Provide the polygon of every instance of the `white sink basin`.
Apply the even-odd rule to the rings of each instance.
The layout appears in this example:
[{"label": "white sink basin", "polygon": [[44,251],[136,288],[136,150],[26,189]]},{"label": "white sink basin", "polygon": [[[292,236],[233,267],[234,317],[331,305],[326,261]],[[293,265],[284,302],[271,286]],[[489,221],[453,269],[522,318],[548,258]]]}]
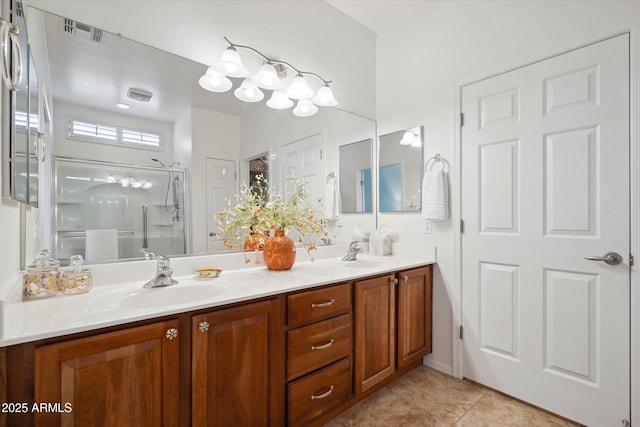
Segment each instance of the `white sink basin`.
[{"label": "white sink basin", "polygon": [[150,288],[143,288],[135,291],[125,296],[115,304],[121,308],[147,308],[171,306],[191,303],[212,298],[223,293],[224,290],[211,284],[185,285],[178,284],[166,287]]},{"label": "white sink basin", "polygon": [[380,257],[372,258],[360,258],[354,261],[342,261],[342,264],[344,267],[356,269],[380,269],[391,268],[398,264],[394,261]]}]

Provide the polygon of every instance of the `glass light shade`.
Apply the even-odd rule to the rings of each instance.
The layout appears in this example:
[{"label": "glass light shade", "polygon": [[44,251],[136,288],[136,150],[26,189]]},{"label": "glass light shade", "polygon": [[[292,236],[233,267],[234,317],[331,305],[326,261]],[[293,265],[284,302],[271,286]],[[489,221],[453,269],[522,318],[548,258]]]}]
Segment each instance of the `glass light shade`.
[{"label": "glass light shade", "polygon": [[305,99],[313,97],[314,92],[308,85],[302,74],[297,74],[292,81],[290,86],[287,92],[287,96],[290,98],[299,100],[300,99]]},{"label": "glass light shade", "polygon": [[248,79],[244,79],[241,85],[234,91],[234,95],[239,99],[246,102],[257,102],[261,101],[264,97],[264,93],[253,83]]},{"label": "glass light shade", "polygon": [[403,135],[402,139],[400,141],[400,145],[412,145],[417,139],[419,142],[417,135],[411,132],[407,131]]},{"label": "glass light shade", "polygon": [[293,101],[287,97],[287,94],[282,89],[278,89],[273,92],[271,98],[267,101],[266,105],[271,108],[276,109],[285,109],[289,108],[293,105]]},{"label": "glass light shade", "polygon": [[277,88],[279,84],[279,79],[276,70],[274,66],[271,62],[266,62],[268,63],[263,64],[256,75],[254,76],[252,80],[254,84],[261,88],[266,89],[272,90]]},{"label": "glass light shade", "polygon": [[199,78],[199,82],[200,86],[206,90],[213,92],[225,92],[229,90],[232,86],[232,82],[223,74],[216,70],[212,67],[209,67],[205,75]]},{"label": "glass light shade", "polygon": [[217,65],[218,69],[222,71],[226,76],[231,77],[245,77],[248,75],[248,71],[242,63],[241,57],[233,46],[229,46],[223,53]]},{"label": "glass light shade", "polygon": [[337,100],[336,100],[330,87],[326,83],[325,86],[321,87],[316,94],[312,99],[313,103],[319,106],[334,106],[338,104]]},{"label": "glass light shade", "polygon": [[318,107],[312,103],[308,98],[299,100],[297,105],[293,112],[294,115],[300,117],[308,117],[313,115],[318,112]]}]

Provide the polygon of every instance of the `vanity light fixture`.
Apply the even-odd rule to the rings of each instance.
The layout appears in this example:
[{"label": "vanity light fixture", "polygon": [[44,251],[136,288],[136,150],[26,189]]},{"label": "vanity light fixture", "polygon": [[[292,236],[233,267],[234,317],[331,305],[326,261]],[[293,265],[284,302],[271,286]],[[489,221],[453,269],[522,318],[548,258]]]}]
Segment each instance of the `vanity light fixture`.
[{"label": "vanity light fixture", "polygon": [[314,115],[318,111],[318,107],[312,103],[310,99],[300,99],[297,105],[293,111],[293,114],[298,117],[306,117]]},{"label": "vanity light fixture", "polygon": [[418,139],[418,136],[414,133],[410,131],[405,131],[407,132],[404,132],[403,136],[399,143],[401,144],[399,145],[411,145],[415,142],[414,141]]},{"label": "vanity light fixture", "polygon": [[206,73],[199,79],[199,83],[201,87],[209,91],[214,92],[225,92],[232,88],[232,83],[230,79],[220,72],[213,67],[209,67]]},{"label": "vanity light fixture", "polygon": [[420,132],[419,128],[413,128],[413,129],[406,131],[403,135],[400,141],[400,145],[408,145],[415,148],[418,148],[422,146],[422,140],[421,142]]},{"label": "vanity light fixture", "polygon": [[[229,46],[223,53],[215,67],[209,67],[206,72],[199,80],[200,87],[212,92],[225,92],[231,89],[233,84],[229,78],[244,78],[241,84],[234,91],[234,95],[239,99],[246,102],[259,102],[266,96],[261,89],[272,90],[273,92],[266,103],[268,107],[275,109],[286,109],[292,107],[294,103],[292,99],[299,101],[293,112],[297,117],[307,117],[315,114],[318,110],[317,106],[336,106],[337,102],[329,85],[331,82],[312,72],[299,70],[287,62],[273,59],[266,56],[257,50],[249,46],[234,44],[224,37]],[[238,48],[251,50],[265,61],[256,74],[251,77],[238,52]],[[313,76],[321,81],[322,85],[316,94],[307,81],[306,76]],[[284,87],[284,80],[289,69],[296,73],[288,87]]]}]

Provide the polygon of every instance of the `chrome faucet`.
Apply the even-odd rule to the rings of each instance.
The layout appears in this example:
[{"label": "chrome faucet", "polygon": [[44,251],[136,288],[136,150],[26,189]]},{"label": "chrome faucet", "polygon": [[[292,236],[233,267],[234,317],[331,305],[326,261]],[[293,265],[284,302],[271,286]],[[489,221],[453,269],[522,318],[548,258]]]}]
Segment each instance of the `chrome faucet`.
[{"label": "chrome faucet", "polygon": [[357,258],[357,254],[361,252],[365,249],[358,247],[358,241],[354,241],[350,243],[347,254],[341,259],[344,261],[355,261]]},{"label": "chrome faucet", "polygon": [[139,250],[144,256],[146,260],[155,259],[156,259],[156,254],[145,247]]},{"label": "chrome faucet", "polygon": [[165,256],[157,256],[157,267],[156,272],[152,280],[151,280],[142,287],[147,288],[151,288],[167,286],[174,285],[178,283],[178,281],[172,278],[173,269],[170,267],[170,263],[169,259]]}]

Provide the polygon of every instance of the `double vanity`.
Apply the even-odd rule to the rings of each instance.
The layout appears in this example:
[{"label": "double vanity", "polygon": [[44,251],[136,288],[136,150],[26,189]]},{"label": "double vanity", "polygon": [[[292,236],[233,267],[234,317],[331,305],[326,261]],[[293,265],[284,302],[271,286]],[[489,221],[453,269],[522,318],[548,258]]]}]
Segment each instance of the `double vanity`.
[{"label": "double vanity", "polygon": [[[242,254],[178,258],[171,260],[178,285],[151,289],[141,287],[154,271],[154,260],[94,266],[94,289],[88,294],[37,301],[4,303],[0,358],[0,379],[7,378],[6,384],[0,383],[0,401],[25,404],[6,414],[8,425],[39,426],[72,425],[314,426],[322,424],[423,362],[422,357],[431,352],[432,265],[435,261],[435,248],[424,246],[384,257],[360,255],[358,260],[348,262],[335,255],[345,247],[337,246],[319,249],[316,261],[305,260],[305,253],[298,250],[298,259],[292,270],[275,272],[253,262],[244,266]],[[200,279],[192,272],[213,263],[224,270],[220,278]],[[124,275],[134,280],[116,280]]]}]

